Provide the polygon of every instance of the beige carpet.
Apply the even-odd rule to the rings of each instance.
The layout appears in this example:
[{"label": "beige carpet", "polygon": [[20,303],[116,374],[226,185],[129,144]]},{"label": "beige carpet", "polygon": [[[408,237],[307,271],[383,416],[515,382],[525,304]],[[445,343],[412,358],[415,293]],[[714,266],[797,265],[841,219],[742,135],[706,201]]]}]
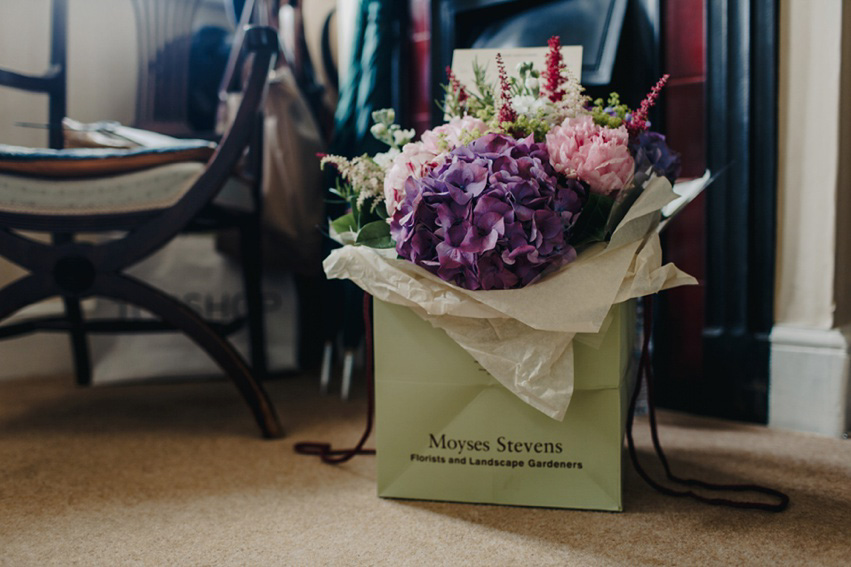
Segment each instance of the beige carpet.
[{"label": "beige carpet", "polygon": [[[262,441],[233,387],[225,382],[209,383],[129,385],[79,389],[66,377],[0,382],[0,564],[14,566],[81,565],[848,565],[851,557],[851,442],[768,430],[764,428],[665,413],[661,435],[675,471],[717,481],[754,481],[786,490],[793,500],[789,511],[779,515],[711,507],[655,494],[629,469],[623,514],[384,500],[375,497],[373,457],[361,457],[336,468],[293,453],[294,441],[327,439],[347,445],[359,437],[364,400],[346,403],[316,395],[314,378],[277,380],[268,385],[289,434],[285,440]],[[644,457],[649,458],[645,422],[638,423]]]}]

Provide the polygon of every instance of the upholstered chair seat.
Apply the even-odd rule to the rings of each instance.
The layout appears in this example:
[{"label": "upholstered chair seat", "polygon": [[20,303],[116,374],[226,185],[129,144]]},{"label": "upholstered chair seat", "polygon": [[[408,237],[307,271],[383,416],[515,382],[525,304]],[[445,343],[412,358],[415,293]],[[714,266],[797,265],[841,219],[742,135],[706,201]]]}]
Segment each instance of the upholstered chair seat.
[{"label": "upholstered chair seat", "polygon": [[[134,216],[141,218],[175,205],[204,171],[206,160],[214,149],[205,141],[190,141],[177,146],[155,149],[148,148],[131,150],[99,149],[36,150],[0,144],[0,218],[24,228],[29,224],[43,224],[45,216],[74,216],[81,220],[74,225],[80,229],[90,228],[102,230],[112,224],[125,229],[128,218]],[[217,203],[236,208],[247,207],[245,196],[250,194],[248,183],[237,176],[230,176],[217,199]],[[28,224],[26,217],[33,216]],[[116,221],[116,214],[123,217]]]}]

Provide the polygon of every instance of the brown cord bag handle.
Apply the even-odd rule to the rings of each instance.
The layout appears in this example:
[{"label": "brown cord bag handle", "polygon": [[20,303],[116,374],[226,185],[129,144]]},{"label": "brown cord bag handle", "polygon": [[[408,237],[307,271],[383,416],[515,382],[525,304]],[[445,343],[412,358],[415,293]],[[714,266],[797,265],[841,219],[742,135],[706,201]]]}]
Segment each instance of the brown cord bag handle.
[{"label": "brown cord bag handle", "polygon": [[[659,492],[674,497],[688,497],[707,504],[745,509],[756,509],[775,513],[784,511],[789,506],[789,497],[784,493],[774,489],[753,484],[716,484],[694,479],[684,479],[673,474],[659,440],[656,420],[652,374],[649,346],[652,327],[652,296],[645,296],[644,301],[644,330],[643,343],[636,384],[631,398],[626,426],[626,433],[630,458],[637,472],[646,483]],[[660,484],[650,477],[639,463],[633,440],[632,429],[636,403],[643,378],[647,386],[648,412],[652,441],[656,454],[664,469],[667,479],[674,484],[717,492],[749,492],[762,494],[777,500],[775,504],[752,501],[741,501],[703,496],[691,490],[677,490]]]},{"label": "brown cord bag handle", "polygon": [[369,294],[363,293],[363,309],[366,361],[366,375],[368,402],[366,427],[359,441],[355,447],[348,449],[333,449],[329,443],[319,442],[304,442],[298,443],[293,447],[298,454],[318,456],[325,464],[340,464],[346,462],[357,455],[376,455],[375,449],[365,449],[364,444],[372,432],[375,411],[373,361],[371,303]]}]

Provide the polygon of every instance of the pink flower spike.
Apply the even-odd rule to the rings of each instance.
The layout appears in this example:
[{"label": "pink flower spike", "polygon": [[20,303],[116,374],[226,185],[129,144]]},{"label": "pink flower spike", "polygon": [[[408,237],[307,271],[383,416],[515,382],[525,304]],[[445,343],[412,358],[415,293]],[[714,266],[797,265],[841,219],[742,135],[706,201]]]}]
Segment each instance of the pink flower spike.
[{"label": "pink flower spike", "polygon": [[634,113],[631,119],[626,125],[628,130],[631,135],[635,135],[647,129],[647,118],[649,111],[655,104],[661,90],[667,82],[670,76],[669,74],[664,74],[653,87],[648,95],[641,103],[639,110]]},{"label": "pink flower spike", "polygon": [[450,66],[446,66],[445,70],[451,86],[452,88],[452,92],[457,98],[459,104],[463,105],[469,97],[464,87],[453,73]]},{"label": "pink flower spike", "polygon": [[498,117],[499,123],[516,121],[517,115],[511,105],[511,98],[510,85],[501,54],[497,52],[496,59],[499,74],[500,88],[500,103]]},{"label": "pink flower spike", "polygon": [[551,37],[548,41],[549,50],[546,56],[546,67],[543,73],[544,81],[544,88],[550,101],[555,102],[561,101],[564,95],[562,88],[563,79],[562,72],[565,67],[565,63],[563,62],[560,47],[560,37],[556,35]]}]

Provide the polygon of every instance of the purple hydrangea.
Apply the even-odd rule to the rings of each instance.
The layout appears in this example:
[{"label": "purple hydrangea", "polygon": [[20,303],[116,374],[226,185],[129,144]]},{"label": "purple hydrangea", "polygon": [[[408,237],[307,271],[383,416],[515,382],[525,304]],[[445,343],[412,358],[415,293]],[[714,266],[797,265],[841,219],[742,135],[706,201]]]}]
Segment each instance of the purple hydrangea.
[{"label": "purple hydrangea", "polygon": [[450,282],[470,290],[510,289],[528,285],[547,271],[573,261],[576,251],[567,242],[568,233],[578,217],[587,194],[587,188],[578,181],[560,178],[550,164],[546,146],[530,137],[520,140],[493,132],[447,154],[445,162],[420,179],[406,179],[404,201],[391,220],[391,233],[395,240],[398,254]]},{"label": "purple hydrangea", "polygon": [[665,136],[656,132],[645,131],[630,140],[630,152],[634,155],[636,174],[642,174],[652,167],[652,172],[660,176],[665,176],[673,184],[679,175],[681,168],[681,159],[680,154],[670,149],[666,142]]}]

